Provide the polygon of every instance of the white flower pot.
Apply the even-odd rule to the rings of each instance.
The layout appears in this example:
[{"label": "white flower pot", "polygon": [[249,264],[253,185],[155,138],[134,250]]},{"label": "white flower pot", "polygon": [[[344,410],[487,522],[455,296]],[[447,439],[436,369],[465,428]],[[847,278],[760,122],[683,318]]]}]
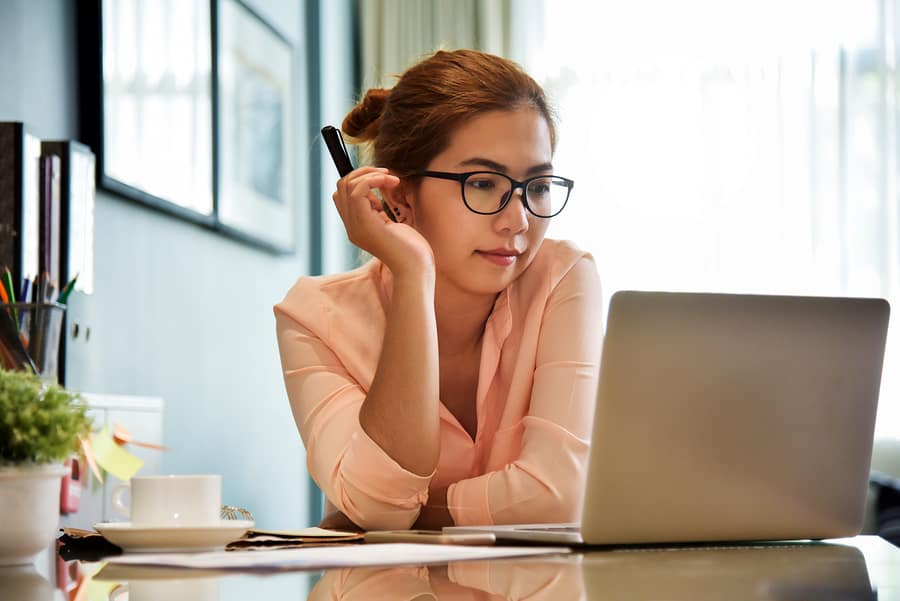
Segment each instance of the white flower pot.
[{"label": "white flower pot", "polygon": [[0,530],[0,566],[20,565],[32,563],[40,552],[48,547],[56,537],[59,521],[59,510],[61,477],[68,471],[60,464],[0,466],[0,505],[3,524]]}]

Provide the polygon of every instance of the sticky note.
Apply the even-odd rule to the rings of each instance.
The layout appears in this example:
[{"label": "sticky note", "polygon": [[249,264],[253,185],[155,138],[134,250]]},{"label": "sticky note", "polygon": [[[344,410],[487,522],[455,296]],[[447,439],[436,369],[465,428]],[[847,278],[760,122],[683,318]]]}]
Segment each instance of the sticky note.
[{"label": "sticky note", "polygon": [[108,428],[104,427],[100,432],[92,436],[92,442],[93,454],[96,461],[102,468],[120,480],[127,481],[143,466],[143,461],[118,445],[114,440]]},{"label": "sticky note", "polygon": [[121,585],[116,582],[100,582],[93,580],[87,583],[87,601],[108,601],[113,590],[119,587]]}]

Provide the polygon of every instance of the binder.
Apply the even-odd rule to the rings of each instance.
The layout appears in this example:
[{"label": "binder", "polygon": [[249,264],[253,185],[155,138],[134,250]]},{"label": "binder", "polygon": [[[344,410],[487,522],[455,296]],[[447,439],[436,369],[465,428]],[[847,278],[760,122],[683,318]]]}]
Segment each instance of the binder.
[{"label": "binder", "polygon": [[40,218],[39,165],[41,150],[40,140],[21,122],[0,122],[0,269],[5,265],[11,269],[16,287],[21,285],[24,277],[37,277],[39,266]]},{"label": "binder", "polygon": [[93,293],[94,255],[93,239],[95,195],[95,156],[88,146],[72,140],[42,141],[42,147],[44,155],[57,155],[60,159],[59,172],[60,182],[59,278],[60,286],[78,276],[75,289],[86,294]]}]

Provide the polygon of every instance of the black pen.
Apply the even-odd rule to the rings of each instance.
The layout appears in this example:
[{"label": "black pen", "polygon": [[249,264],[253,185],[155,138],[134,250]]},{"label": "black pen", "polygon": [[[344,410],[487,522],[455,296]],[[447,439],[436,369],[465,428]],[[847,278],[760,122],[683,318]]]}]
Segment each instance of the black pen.
[{"label": "black pen", "polygon": [[[327,124],[321,130],[322,136],[331,157],[340,176],[344,177],[354,169],[339,129]],[[376,188],[376,193],[379,197],[384,211],[392,221],[396,222],[397,220],[393,212],[387,204],[380,192]]]},{"label": "black pen", "polygon": [[322,136],[328,150],[340,176],[344,177],[352,171],[353,167],[346,149],[340,130],[330,125],[326,125],[321,130]]}]

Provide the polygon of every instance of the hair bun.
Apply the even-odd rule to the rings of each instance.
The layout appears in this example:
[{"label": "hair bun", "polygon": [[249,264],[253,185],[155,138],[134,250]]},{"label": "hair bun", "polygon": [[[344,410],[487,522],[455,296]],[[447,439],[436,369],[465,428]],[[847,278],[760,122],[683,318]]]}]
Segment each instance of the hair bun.
[{"label": "hair bun", "polygon": [[341,129],[349,136],[361,141],[374,140],[378,133],[381,116],[391,90],[383,88],[373,88],[368,90],[363,98],[350,112],[343,121]]}]

